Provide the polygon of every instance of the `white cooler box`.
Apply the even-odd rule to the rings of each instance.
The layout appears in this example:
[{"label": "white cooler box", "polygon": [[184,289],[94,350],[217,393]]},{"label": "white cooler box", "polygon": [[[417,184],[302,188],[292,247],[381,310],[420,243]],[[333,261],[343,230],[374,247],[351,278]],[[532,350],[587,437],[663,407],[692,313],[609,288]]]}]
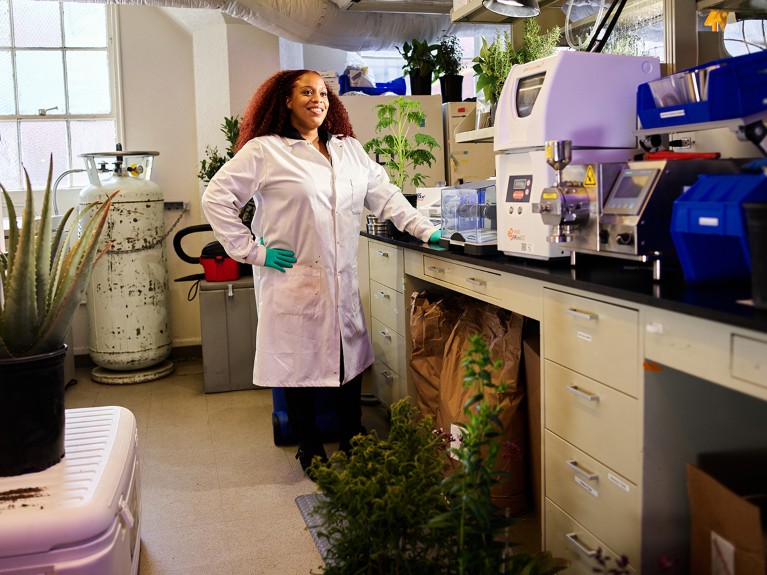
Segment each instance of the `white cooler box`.
[{"label": "white cooler box", "polygon": [[140,505],[136,420],[129,410],[118,406],[66,410],[65,457],[61,462],[41,472],[0,478],[0,575],[137,575],[139,565],[140,535],[139,527]]}]

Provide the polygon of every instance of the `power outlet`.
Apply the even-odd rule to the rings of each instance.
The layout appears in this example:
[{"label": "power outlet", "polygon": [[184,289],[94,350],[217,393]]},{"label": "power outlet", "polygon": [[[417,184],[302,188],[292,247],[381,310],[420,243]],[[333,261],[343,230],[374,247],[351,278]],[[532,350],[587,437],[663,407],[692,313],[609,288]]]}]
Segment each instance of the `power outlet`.
[{"label": "power outlet", "polygon": [[181,201],[164,201],[164,209],[168,211],[184,211],[184,212],[188,211],[190,206],[189,202]]}]

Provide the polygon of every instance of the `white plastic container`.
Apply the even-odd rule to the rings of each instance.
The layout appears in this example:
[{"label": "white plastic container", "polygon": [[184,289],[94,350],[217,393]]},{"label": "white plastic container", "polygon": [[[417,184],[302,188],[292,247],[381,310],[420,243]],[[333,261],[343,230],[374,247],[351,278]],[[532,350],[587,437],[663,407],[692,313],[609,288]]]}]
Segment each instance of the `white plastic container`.
[{"label": "white plastic container", "polygon": [[140,542],[140,502],[136,420],[129,410],[117,406],[66,410],[65,457],[61,462],[41,472],[11,477],[0,478],[0,575],[34,574],[79,575],[134,575],[138,573]]}]

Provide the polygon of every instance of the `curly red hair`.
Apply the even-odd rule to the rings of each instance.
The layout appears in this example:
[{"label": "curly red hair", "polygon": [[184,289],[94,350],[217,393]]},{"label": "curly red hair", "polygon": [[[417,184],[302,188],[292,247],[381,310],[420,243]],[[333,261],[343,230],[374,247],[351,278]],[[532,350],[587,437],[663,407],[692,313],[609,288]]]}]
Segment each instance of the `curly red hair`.
[{"label": "curly red hair", "polygon": [[[310,70],[284,70],[275,74],[262,83],[251,99],[243,116],[238,139],[234,151],[239,151],[246,143],[255,137],[281,133],[284,127],[289,124],[289,113],[286,103],[298,78],[306,73],[315,74],[321,77],[317,72]],[[354,137],[354,133],[346,110],[341,100],[332,90],[328,89],[328,97],[329,103],[327,115],[321,127],[333,135],[344,137]]]}]

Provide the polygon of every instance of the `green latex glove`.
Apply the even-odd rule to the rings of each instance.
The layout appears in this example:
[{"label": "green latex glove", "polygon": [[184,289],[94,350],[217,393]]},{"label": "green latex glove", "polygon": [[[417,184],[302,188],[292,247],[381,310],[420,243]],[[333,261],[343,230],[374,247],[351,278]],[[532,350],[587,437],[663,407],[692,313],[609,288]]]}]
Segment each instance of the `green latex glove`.
[{"label": "green latex glove", "polygon": [[272,248],[266,247],[263,238],[261,238],[260,243],[265,246],[266,253],[264,267],[269,267],[285,273],[286,269],[284,268],[292,268],[292,264],[297,261],[293,251],[276,248]]},{"label": "green latex glove", "polygon": [[441,230],[436,230],[430,237],[428,241],[430,243],[437,243],[440,241],[441,237]]}]

